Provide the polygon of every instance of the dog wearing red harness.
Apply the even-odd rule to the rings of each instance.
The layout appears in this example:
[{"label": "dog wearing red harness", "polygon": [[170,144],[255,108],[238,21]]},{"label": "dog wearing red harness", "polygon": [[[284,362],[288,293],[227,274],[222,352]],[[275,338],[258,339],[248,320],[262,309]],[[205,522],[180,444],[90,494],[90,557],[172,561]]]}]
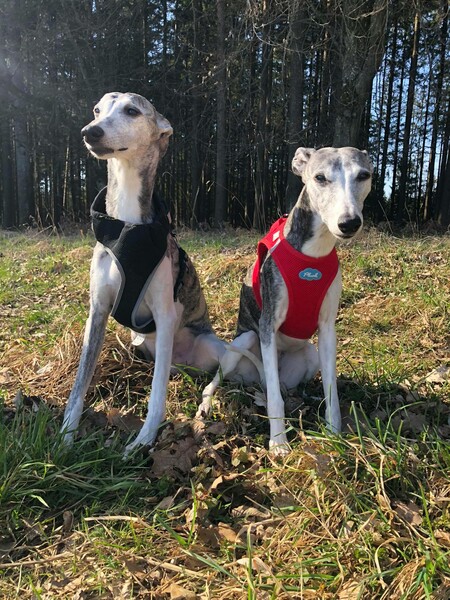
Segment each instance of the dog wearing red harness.
[{"label": "dog wearing red harness", "polygon": [[[295,206],[287,216],[278,220],[258,245],[257,259],[248,272],[241,290],[237,335],[220,361],[220,369],[213,380],[204,390],[197,416],[204,416],[210,412],[212,397],[222,378],[240,381],[245,384],[260,383],[265,387],[270,428],[269,448],[276,454],[285,454],[289,449],[285,428],[285,414],[281,388],[292,389],[321,371],[326,408],[325,417],[328,428],[336,433],[341,431],[341,417],[336,381],[336,341],[335,324],[342,287],[341,271],[335,248],[337,241],[353,239],[362,230],[363,220],[362,211],[364,201],[370,190],[373,168],[366,151],[350,147],[338,148],[325,147],[318,150],[307,148],[297,148],[292,164],[292,171],[303,179],[304,187]],[[318,350],[309,340],[317,330],[318,336]]]}]

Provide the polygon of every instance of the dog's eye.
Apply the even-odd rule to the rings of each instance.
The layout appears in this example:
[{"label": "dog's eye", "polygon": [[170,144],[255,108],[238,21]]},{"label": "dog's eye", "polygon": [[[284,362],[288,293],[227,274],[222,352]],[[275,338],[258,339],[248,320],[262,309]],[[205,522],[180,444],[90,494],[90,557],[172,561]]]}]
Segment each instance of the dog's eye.
[{"label": "dog's eye", "polygon": [[359,181],[363,181],[369,179],[371,176],[369,172],[367,171],[362,171],[357,175],[356,179]]},{"label": "dog's eye", "polygon": [[95,107],[93,113],[94,111],[94,114],[98,115],[100,113],[100,109],[97,107]]},{"label": "dog's eye", "polygon": [[326,183],[327,181],[327,180],[324,174],[320,173],[316,175],[315,176],[315,180],[319,183]]},{"label": "dog's eye", "polygon": [[140,113],[137,109],[129,107],[129,108],[126,109],[126,114],[133,117],[138,116]]}]

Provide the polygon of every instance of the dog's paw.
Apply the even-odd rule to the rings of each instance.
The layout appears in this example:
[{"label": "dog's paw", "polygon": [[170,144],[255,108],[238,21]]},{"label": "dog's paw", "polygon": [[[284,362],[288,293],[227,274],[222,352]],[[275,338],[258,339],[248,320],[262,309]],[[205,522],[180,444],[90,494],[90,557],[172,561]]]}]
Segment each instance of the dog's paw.
[{"label": "dog's paw", "polygon": [[285,457],[290,453],[291,449],[285,436],[278,436],[274,439],[270,439],[269,444],[269,451],[273,456],[278,457]]},{"label": "dog's paw", "polygon": [[199,406],[195,416],[196,419],[205,419],[209,414],[211,410],[211,399],[209,398],[204,398]]},{"label": "dog's paw", "polygon": [[74,436],[73,432],[67,432],[65,428],[64,427],[61,431],[62,435],[61,439],[62,441],[62,445],[68,448],[72,447],[74,442]]},{"label": "dog's paw", "polygon": [[123,456],[123,460],[127,460],[138,450],[145,447],[150,447],[154,442],[156,438],[156,433],[152,436],[147,436],[139,434],[134,441],[128,444],[125,448]]},{"label": "dog's paw", "polygon": [[138,446],[134,441],[126,446],[124,451],[123,453],[122,460],[126,461],[130,458],[138,447]]}]

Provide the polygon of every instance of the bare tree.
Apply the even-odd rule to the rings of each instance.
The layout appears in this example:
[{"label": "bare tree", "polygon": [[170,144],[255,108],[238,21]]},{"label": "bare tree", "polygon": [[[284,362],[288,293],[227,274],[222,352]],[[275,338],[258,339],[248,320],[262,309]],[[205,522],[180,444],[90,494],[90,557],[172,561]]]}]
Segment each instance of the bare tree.
[{"label": "bare tree", "polygon": [[332,63],[338,74],[335,80],[335,86],[332,92],[335,96],[335,120],[333,142],[335,146],[357,145],[364,108],[370,93],[372,81],[381,63],[384,53],[387,24],[387,0],[343,0],[339,2],[333,2],[333,9],[337,12],[336,27],[332,40],[333,44]]},{"label": "bare tree", "polygon": [[418,47],[420,31],[420,12],[416,11],[414,19],[413,35],[411,43],[411,54],[406,109],[402,153],[400,164],[400,176],[398,188],[398,201],[396,219],[400,224],[405,220],[406,207],[406,188],[408,173],[411,128],[414,100],[414,93],[416,82],[418,54]]},{"label": "bare tree", "polygon": [[216,148],[216,179],[215,183],[216,187],[215,202],[215,224],[221,227],[226,217],[227,189],[226,185],[227,167],[226,132],[226,73],[225,50],[225,12],[224,8],[225,0],[216,0],[217,14],[217,125]]},{"label": "bare tree", "polygon": [[288,128],[288,169],[286,192],[286,209],[290,209],[296,203],[300,190],[300,179],[292,173],[290,167],[295,151],[299,147],[303,129],[304,93],[304,50],[306,27],[306,17],[305,4],[300,0],[292,0],[289,7],[289,42],[288,46],[289,68]]}]

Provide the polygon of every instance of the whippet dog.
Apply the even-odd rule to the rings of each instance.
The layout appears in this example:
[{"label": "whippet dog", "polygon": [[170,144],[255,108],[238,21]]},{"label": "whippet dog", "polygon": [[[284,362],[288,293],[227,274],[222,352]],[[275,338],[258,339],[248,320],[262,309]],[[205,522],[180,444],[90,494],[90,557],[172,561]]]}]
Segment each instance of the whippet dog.
[{"label": "whippet dog", "polygon": [[71,444],[82,413],[84,399],[99,356],[109,315],[132,329],[132,342],[155,360],[153,380],[145,422],[135,440],[126,447],[125,456],[139,446],[152,444],[165,415],[166,391],[172,364],[182,364],[209,371],[216,369],[225,346],[213,333],[204,296],[194,267],[174,237],[167,210],[154,192],[155,177],[159,161],[165,155],[172,132],[171,124],[142,96],[130,93],[107,93],[94,108],[94,120],[81,130],[85,145],[94,157],[107,160],[108,176],[107,188],[98,195],[92,206],[91,213],[97,242],[93,254],[90,273],[90,310],[85,331],[80,363],[65,412],[62,429],[66,443]]},{"label": "whippet dog", "polygon": [[[326,424],[332,432],[341,432],[341,416],[336,381],[336,339],[335,326],[342,286],[341,273],[335,249],[336,241],[352,239],[361,230],[363,223],[362,209],[364,201],[370,190],[373,168],[366,152],[351,147],[337,148],[316,149],[297,148],[292,164],[292,171],[303,179],[304,187],[295,206],[287,217],[278,220],[272,227],[269,234],[258,243],[258,258],[249,271],[241,289],[237,336],[232,343],[236,352],[227,351],[220,360],[220,369],[211,383],[205,388],[197,416],[207,415],[210,410],[212,397],[222,378],[241,381],[245,384],[260,383],[266,388],[270,436],[269,447],[275,454],[284,454],[289,450],[284,421],[284,404],[279,385],[289,389],[295,388],[299,383],[313,378],[320,367],[326,406]],[[250,351],[262,360],[263,372],[257,368],[257,363],[241,356],[242,350]],[[318,329],[318,352],[308,338]]]}]

